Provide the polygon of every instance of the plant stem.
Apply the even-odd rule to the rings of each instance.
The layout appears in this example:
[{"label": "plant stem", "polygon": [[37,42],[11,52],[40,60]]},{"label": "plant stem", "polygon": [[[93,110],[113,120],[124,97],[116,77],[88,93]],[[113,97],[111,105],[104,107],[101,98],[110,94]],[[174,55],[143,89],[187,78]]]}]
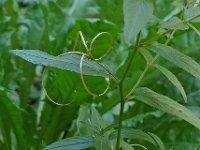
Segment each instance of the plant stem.
[{"label": "plant stem", "polygon": [[120,95],[120,101],[121,99],[120,104],[120,112],[119,117],[118,128],[117,139],[116,146],[116,150],[119,150],[120,148],[120,144],[121,134],[122,122],[123,118],[124,104],[125,103],[123,95],[123,90],[122,85],[121,83],[119,87]]},{"label": "plant stem", "polygon": [[190,23],[186,23],[197,33],[200,37],[200,31],[195,27],[191,24]]},{"label": "plant stem", "polygon": [[[125,99],[129,99],[127,98],[129,97],[133,94],[134,90],[138,87],[144,77],[146,73],[152,65],[159,57],[159,56],[157,53],[156,55],[150,63],[151,64],[147,64],[144,70],[135,84],[128,94],[125,96]],[[171,40],[173,35],[175,34],[176,30],[173,30],[168,38],[165,43],[167,45],[170,41]]]},{"label": "plant stem", "polygon": [[154,41],[159,39],[160,38],[164,35],[165,35],[171,31],[169,30],[168,30],[163,33],[159,35],[155,36],[148,40],[141,43],[142,46],[148,45],[150,43]]},{"label": "plant stem", "polygon": [[145,68],[144,70],[137,81],[133,87],[127,95],[126,98],[127,98],[131,95],[141,82],[146,73],[149,69],[150,65],[148,64]]},{"label": "plant stem", "polygon": [[140,35],[140,31],[137,36],[136,42],[134,48],[133,53],[131,53],[130,59],[123,75],[118,85],[120,94],[120,111],[118,125],[118,130],[117,137],[116,146],[116,150],[120,150],[121,133],[121,132],[123,117],[124,108],[125,100],[123,92],[123,83],[131,66],[133,62],[133,60],[137,51],[139,42]]},{"label": "plant stem", "polygon": [[128,98],[134,91],[139,85],[147,72],[153,63],[158,59],[159,55],[157,54],[153,59],[150,64],[147,64],[144,70],[137,81],[133,87],[127,95],[126,98]]},{"label": "plant stem", "polygon": [[130,59],[127,66],[125,71],[121,79],[120,83],[123,83],[124,80],[130,68],[130,67],[132,64],[134,58],[137,50],[138,48],[139,41],[140,35],[140,31],[137,36],[136,43],[134,47],[133,53],[131,53]]}]

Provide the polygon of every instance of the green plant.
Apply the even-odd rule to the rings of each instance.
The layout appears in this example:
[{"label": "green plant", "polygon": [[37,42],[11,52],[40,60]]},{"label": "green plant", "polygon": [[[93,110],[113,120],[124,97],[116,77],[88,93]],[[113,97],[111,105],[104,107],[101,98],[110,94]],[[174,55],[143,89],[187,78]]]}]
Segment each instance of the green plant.
[{"label": "green plant", "polygon": [[[159,19],[163,14],[157,4],[161,6],[164,2],[144,0],[126,0],[119,2],[111,1],[107,3],[114,9],[124,10],[116,18],[109,15],[108,6],[100,1],[83,0],[82,2],[78,1],[51,1],[47,2],[39,1],[30,10],[38,12],[34,17],[27,12],[19,11],[9,24],[10,28],[6,29],[6,18],[2,17],[2,25],[6,30],[6,34],[11,40],[12,46],[6,49],[17,49],[21,46],[25,49],[39,49],[44,51],[34,50],[12,50],[11,53],[37,65],[36,67],[6,53],[11,59],[11,67],[23,72],[14,74],[15,82],[11,83],[5,79],[0,90],[0,95],[5,98],[2,102],[0,113],[9,112],[10,122],[0,121],[0,134],[5,144],[1,148],[12,149],[11,131],[16,134],[16,149],[43,149],[64,150],[92,149],[105,150],[116,149],[133,150],[138,148],[145,149],[183,149],[198,149],[199,145],[197,138],[190,143],[184,141],[185,135],[180,141],[184,143],[177,144],[175,139],[165,138],[173,134],[175,138],[180,135],[179,124],[183,123],[182,130],[188,127],[192,129],[194,137],[198,137],[200,128],[199,107],[193,108],[189,98],[186,94],[189,91],[187,77],[197,84],[195,88],[199,89],[200,70],[198,49],[200,32],[198,29],[200,20],[200,9],[198,1],[173,2],[175,7],[172,13],[166,12],[167,16],[163,20]],[[10,100],[13,96],[6,84],[12,84],[11,88],[20,85],[20,89],[31,90],[13,94],[18,95],[19,104],[13,104]],[[37,105],[29,112],[27,102],[30,93],[34,93],[33,88],[37,93]],[[7,1],[7,6],[2,12],[13,15],[17,10],[8,3],[14,5],[14,1]],[[29,129],[31,137],[36,139],[28,138],[28,145],[22,137]],[[172,128],[172,134],[166,135],[164,128],[167,132],[169,123],[176,124]],[[6,61],[2,65],[2,75],[5,71],[7,76],[15,73],[6,71]],[[40,87],[38,91],[31,83],[38,78]],[[187,36],[192,42],[184,47],[182,43]],[[109,110],[114,107],[117,111],[117,115],[112,115]],[[184,120],[197,128],[184,124],[180,119]],[[98,5],[104,12],[98,14]],[[21,24],[27,25],[30,29],[25,29]],[[39,28],[37,21],[42,24],[43,28]],[[16,115],[21,120],[16,120],[12,113]],[[23,34],[26,34],[27,39],[23,41]],[[30,116],[28,123],[27,127],[25,120]],[[76,9],[87,14],[75,12]],[[159,135],[150,133],[155,130]],[[37,43],[33,42],[38,35]],[[92,17],[84,19],[84,15]],[[26,68],[30,75],[26,76]],[[183,87],[180,79],[185,82]],[[1,114],[0,120],[5,120]],[[195,78],[191,77],[187,73],[192,74]],[[190,50],[190,46],[197,50]],[[95,20],[93,15],[100,19]],[[102,20],[107,18],[110,22]],[[170,82],[166,83],[165,77]],[[33,18],[28,20],[26,16]],[[22,69],[18,69],[22,63]],[[16,126],[11,122],[17,122]],[[167,8],[172,9],[170,4]],[[23,130],[24,125],[28,128]],[[12,31],[13,27],[18,29]],[[37,69],[36,73],[31,72]],[[176,116],[173,117],[164,113]],[[159,74],[163,74],[163,79]],[[183,89],[187,87],[187,92]],[[110,119],[105,120],[106,116]]]}]

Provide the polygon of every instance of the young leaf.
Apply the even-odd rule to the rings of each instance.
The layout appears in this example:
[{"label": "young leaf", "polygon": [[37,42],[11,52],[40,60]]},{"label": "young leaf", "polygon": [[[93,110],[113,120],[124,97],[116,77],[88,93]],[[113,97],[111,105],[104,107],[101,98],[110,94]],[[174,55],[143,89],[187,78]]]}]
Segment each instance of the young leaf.
[{"label": "young leaf", "polygon": [[166,59],[178,67],[182,68],[182,69],[191,74],[197,78],[200,79],[200,65],[194,60],[190,57],[184,54],[173,48],[163,44],[157,43],[153,43],[152,45],[148,47],[151,50],[156,53],[160,55],[164,58]]},{"label": "young leaf", "polygon": [[[73,71],[77,73],[80,73],[80,64],[81,54],[77,53],[67,53],[57,56],[53,56],[44,52],[36,50],[13,50],[10,52],[34,64],[42,65],[51,67],[60,68],[58,69]],[[103,67],[98,64],[94,61],[85,58],[83,62],[83,74],[87,75],[96,76],[101,76],[106,77],[107,75],[107,73]]]},{"label": "young leaf", "polygon": [[160,110],[176,116],[179,117],[184,120],[188,122],[194,126],[200,129],[200,119],[196,116],[189,110],[187,108],[180,104],[168,97],[157,93],[147,88],[143,87],[139,88],[134,91],[134,98],[135,98],[140,101],[147,104]]},{"label": "young leaf", "polygon": [[175,75],[166,68],[162,66],[158,65],[153,65],[164,75],[165,75],[168,80],[179,90],[182,95],[183,98],[186,103],[187,101],[187,97],[183,87],[180,82]]},{"label": "young leaf", "polygon": [[175,29],[180,30],[185,30],[189,28],[187,24],[186,24],[181,20],[177,17],[174,17],[172,18],[168,21],[167,22],[163,22],[160,26],[162,28],[168,29],[172,29],[177,30]]},{"label": "young leaf", "polygon": [[61,140],[52,144],[49,145],[44,148],[43,150],[80,150],[88,148],[94,147],[94,138],[89,136],[78,136],[76,137],[69,138],[62,140]]},{"label": "young leaf", "polygon": [[129,43],[133,42],[135,39],[137,35],[147,24],[151,19],[153,15],[153,5],[151,1],[149,0],[124,0],[123,4],[124,22],[124,37],[126,42]]},{"label": "young leaf", "polygon": [[95,146],[96,150],[110,150],[110,145],[109,140],[107,136],[97,136],[99,135],[95,136]]},{"label": "young leaf", "polygon": [[97,128],[99,130],[103,129],[105,126],[104,127],[104,122],[97,110],[93,107],[91,109],[91,124]]},{"label": "young leaf", "polygon": [[77,119],[77,126],[79,134],[80,135],[91,135],[92,131],[91,130],[88,126],[87,124],[83,123],[83,121],[87,122],[89,118],[89,107],[85,105],[81,105],[79,111],[79,115]]}]

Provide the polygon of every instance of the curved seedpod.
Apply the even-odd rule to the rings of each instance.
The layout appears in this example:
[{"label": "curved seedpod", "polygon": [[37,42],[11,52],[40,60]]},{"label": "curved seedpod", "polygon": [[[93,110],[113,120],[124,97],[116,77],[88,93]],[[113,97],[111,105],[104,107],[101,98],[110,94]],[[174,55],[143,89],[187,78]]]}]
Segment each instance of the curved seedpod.
[{"label": "curved seedpod", "polygon": [[86,55],[87,54],[83,54],[80,61],[80,75],[82,83],[86,91],[90,94],[94,96],[101,96],[105,94],[108,90],[110,87],[110,76],[108,72],[108,78],[107,79],[109,80],[106,80],[107,84],[107,87],[106,88],[102,93],[98,94],[95,93],[90,90],[87,85],[84,79],[83,72],[82,68],[83,70],[83,62],[84,58]]}]

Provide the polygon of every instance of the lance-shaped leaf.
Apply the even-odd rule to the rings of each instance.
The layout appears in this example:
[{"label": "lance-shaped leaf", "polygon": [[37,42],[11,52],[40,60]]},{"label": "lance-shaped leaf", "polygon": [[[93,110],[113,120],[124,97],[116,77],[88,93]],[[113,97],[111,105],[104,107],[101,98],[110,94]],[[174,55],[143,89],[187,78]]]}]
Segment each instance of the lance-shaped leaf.
[{"label": "lance-shaped leaf", "polygon": [[196,116],[188,109],[182,105],[180,104],[168,97],[157,93],[147,88],[143,87],[136,89],[133,94],[135,99],[136,99],[151,106],[152,107],[154,107],[160,110],[168,113],[181,118],[182,119],[188,122],[194,126],[200,129],[200,119]]},{"label": "lance-shaped leaf", "polygon": [[[82,55],[83,54],[77,53],[67,53],[57,56],[53,56],[47,53],[41,51],[35,50],[13,50],[10,52],[34,64],[42,65],[51,67],[60,68],[58,69],[73,71],[77,73],[80,73],[80,62]],[[100,65],[94,61],[93,61],[89,59],[85,58],[83,62],[83,74],[87,75],[96,76],[101,76],[106,77],[107,75],[107,73],[105,69]]]},{"label": "lance-shaped leaf", "polygon": [[163,44],[158,43],[154,43],[148,47],[149,49],[158,54],[172,63],[178,67],[182,68],[182,69],[191,74],[197,78],[200,79],[200,65],[194,60],[190,57],[184,54],[173,48]]},{"label": "lance-shaped leaf", "polygon": [[153,5],[151,1],[152,0],[124,0],[123,6],[124,20],[124,37],[127,43],[130,43],[134,41],[136,37],[136,36],[147,24],[151,19],[153,15]]},{"label": "lance-shaped leaf", "polygon": [[[165,150],[165,146],[164,145],[162,142],[159,137],[154,134],[149,132],[145,132],[141,130],[137,129],[129,128],[122,128],[121,133],[121,134],[123,138],[132,139],[136,139],[146,141],[154,145],[155,146],[161,147],[160,148],[161,150]],[[111,136],[111,138],[116,138],[117,132],[114,132]]]},{"label": "lance-shaped leaf", "polygon": [[152,133],[148,132],[148,133],[154,140],[160,148],[161,150],[165,150],[165,148],[164,144],[160,138],[156,135]]},{"label": "lance-shaped leaf", "polygon": [[88,148],[94,147],[94,138],[89,136],[78,136],[76,137],[69,138],[62,140],[61,140],[52,144],[51,144],[44,148],[44,150],[80,150]]},{"label": "lance-shaped leaf", "polygon": [[182,96],[185,102],[187,102],[187,98],[186,94],[182,85],[175,75],[170,71],[166,68],[162,66],[158,65],[153,65],[164,75],[165,75],[168,80],[178,89]]},{"label": "lance-shaped leaf", "polygon": [[181,20],[177,17],[174,17],[172,18],[168,21],[167,22],[163,22],[160,26],[161,28],[170,29],[185,30],[189,28],[188,25]]}]

